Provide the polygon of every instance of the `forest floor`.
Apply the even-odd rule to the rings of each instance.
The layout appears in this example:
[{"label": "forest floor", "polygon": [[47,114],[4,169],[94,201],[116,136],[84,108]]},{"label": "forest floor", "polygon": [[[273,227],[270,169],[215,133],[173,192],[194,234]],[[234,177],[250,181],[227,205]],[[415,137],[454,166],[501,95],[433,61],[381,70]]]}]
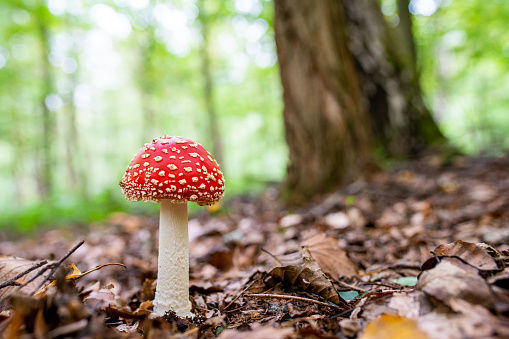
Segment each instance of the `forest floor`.
[{"label": "forest floor", "polygon": [[[157,236],[158,218],[115,213],[104,223],[41,231],[36,240],[0,234],[0,285],[0,322],[0,331],[8,338],[110,337],[149,338],[363,338],[509,338],[509,195],[509,159],[456,158],[444,165],[439,157],[429,156],[418,162],[409,163],[393,171],[376,175],[370,182],[360,181],[315,201],[306,208],[289,211],[277,202],[277,190],[271,187],[260,197],[237,197],[227,200],[218,212],[207,209],[189,221],[190,242],[190,292],[195,319],[180,319],[170,313],[163,318],[151,316],[157,269]],[[47,288],[37,297],[31,296],[51,272],[56,279],[55,286]],[[50,262],[17,279],[12,278],[44,259]],[[56,268],[73,264],[77,268],[65,279],[65,271]],[[81,273],[107,263],[119,263],[127,266],[110,265],[85,275]]]}]

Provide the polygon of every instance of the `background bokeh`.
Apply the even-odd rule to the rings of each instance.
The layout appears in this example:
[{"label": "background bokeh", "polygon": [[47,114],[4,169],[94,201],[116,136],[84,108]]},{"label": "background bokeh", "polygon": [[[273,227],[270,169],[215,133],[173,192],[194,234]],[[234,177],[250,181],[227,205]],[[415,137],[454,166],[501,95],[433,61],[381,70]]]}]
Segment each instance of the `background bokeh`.
[{"label": "background bokeh", "polygon": [[[165,134],[186,136],[201,143],[213,153],[217,153],[227,180],[227,195],[258,193],[268,184],[284,179],[287,158],[282,112],[282,96],[273,31],[273,2],[263,0],[185,0],[165,1],[143,0],[81,1],[77,0],[0,0],[0,193],[0,226],[21,229],[31,229],[38,224],[61,224],[99,220],[112,211],[125,210],[148,213],[158,211],[155,203],[126,203],[117,185],[131,158],[145,142]],[[506,135],[509,128],[509,0],[414,0],[410,3],[422,82],[426,101],[444,133],[453,145],[470,154],[499,155],[509,147]],[[380,5],[389,25],[396,27],[399,23],[396,0],[383,0]]]}]

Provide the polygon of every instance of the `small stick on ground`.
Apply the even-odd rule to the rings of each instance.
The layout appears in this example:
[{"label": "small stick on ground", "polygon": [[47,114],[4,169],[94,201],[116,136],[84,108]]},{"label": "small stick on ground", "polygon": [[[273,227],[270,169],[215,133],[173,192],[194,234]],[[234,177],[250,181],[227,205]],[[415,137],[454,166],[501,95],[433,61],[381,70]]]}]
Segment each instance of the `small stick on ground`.
[{"label": "small stick on ground", "polygon": [[17,280],[31,272],[36,269],[39,268],[44,265],[47,264],[47,260],[43,260],[40,262],[35,264],[29,268],[10,279],[0,284],[0,289],[4,288],[8,286],[20,286],[24,284],[15,281]]},{"label": "small stick on ground", "polygon": [[367,290],[360,288],[344,282],[342,281],[337,281],[338,285],[340,285],[342,287],[350,289],[363,293],[365,293]]},{"label": "small stick on ground", "polygon": [[0,300],[0,305],[6,300],[13,294],[20,290],[22,288],[35,280],[45,273],[46,271],[51,269],[50,274],[46,276],[40,284],[30,295],[33,296],[44,284],[56,271],[64,261],[82,245],[84,244],[84,239],[77,244],[65,255],[61,259],[54,263],[49,264],[38,271],[36,275],[26,282],[25,284],[21,285],[11,293],[5,296]]},{"label": "small stick on ground", "polygon": [[285,295],[267,294],[246,294],[245,297],[260,298],[269,298],[288,299],[295,300],[305,302],[309,302],[324,306],[335,308],[340,310],[344,310],[345,309],[336,305],[323,302],[312,299],[302,297]]},{"label": "small stick on ground", "polygon": [[403,289],[404,286],[400,286],[395,284],[386,283],[382,282],[360,282],[360,284],[365,285],[369,285],[382,286],[394,289],[399,288],[399,289]]},{"label": "small stick on ground", "polygon": [[267,254],[271,257],[277,262],[281,265],[283,265],[283,263],[275,256],[263,248],[261,248],[261,251]]},{"label": "small stick on ground", "polygon": [[254,280],[245,288],[223,309],[224,312],[227,309],[238,299],[253,285],[256,280]]},{"label": "small stick on ground", "polygon": [[[39,275],[42,275],[43,271],[45,271],[51,268],[50,272],[46,277],[39,285],[30,295],[33,296],[44,284],[57,270],[64,261],[81,246],[85,243],[84,239],[77,244],[65,255],[59,260],[58,261],[47,266],[42,270],[41,271]],[[35,280],[36,277],[35,277],[31,280]]]}]

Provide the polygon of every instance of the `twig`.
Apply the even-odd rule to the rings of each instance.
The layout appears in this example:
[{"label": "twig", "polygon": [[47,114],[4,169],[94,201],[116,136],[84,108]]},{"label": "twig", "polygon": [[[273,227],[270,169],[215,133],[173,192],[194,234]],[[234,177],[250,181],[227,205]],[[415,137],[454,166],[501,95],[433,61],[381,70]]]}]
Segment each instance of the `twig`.
[{"label": "twig", "polygon": [[250,284],[237,295],[223,310],[224,311],[229,308],[232,304],[244,294],[257,280],[253,280]]},{"label": "twig", "polygon": [[336,305],[323,302],[312,299],[295,296],[284,295],[270,294],[246,294],[245,297],[260,298],[274,298],[285,299],[289,299],[306,302],[309,302],[324,306],[335,308],[340,310],[344,310],[344,308],[342,308]]},{"label": "twig", "polygon": [[30,295],[33,296],[44,284],[57,270],[63,262],[81,246],[85,243],[84,239],[77,244],[65,255],[59,260],[58,261],[47,266],[42,271],[52,268],[49,274]]},{"label": "twig", "polygon": [[365,293],[367,290],[351,285],[342,281],[337,281],[338,284],[342,287],[355,290],[362,293]]},{"label": "twig", "polygon": [[31,272],[36,269],[46,264],[47,264],[47,260],[43,260],[40,262],[35,264],[29,268],[10,279],[0,284],[0,289],[4,288],[8,286],[19,286],[24,284],[17,282],[15,281],[17,280]]},{"label": "twig", "polygon": [[65,255],[58,261],[50,264],[46,266],[37,272],[32,278],[22,285],[21,285],[11,293],[5,296],[0,300],[1,305],[5,300],[25,286],[32,282],[44,274],[47,270],[51,269],[50,274],[44,278],[44,279],[40,284],[29,296],[33,296],[51,276],[52,276],[62,263],[84,243],[84,239],[76,245]]},{"label": "twig", "polygon": [[360,282],[360,284],[365,285],[372,285],[388,287],[393,289],[398,288],[402,289],[405,286],[399,286],[395,284],[386,283],[382,282]]},{"label": "twig", "polygon": [[283,266],[283,263],[275,256],[263,248],[261,248],[261,251],[265,252],[267,254],[271,257],[281,265]]}]

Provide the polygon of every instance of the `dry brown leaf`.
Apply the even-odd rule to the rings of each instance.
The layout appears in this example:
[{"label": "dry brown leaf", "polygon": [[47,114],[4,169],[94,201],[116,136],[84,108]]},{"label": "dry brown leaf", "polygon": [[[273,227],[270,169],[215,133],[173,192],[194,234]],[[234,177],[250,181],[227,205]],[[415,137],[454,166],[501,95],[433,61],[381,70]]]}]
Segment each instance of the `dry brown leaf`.
[{"label": "dry brown leaf", "polygon": [[302,256],[304,260],[304,265],[293,266],[277,267],[271,270],[268,274],[273,277],[287,283],[299,288],[305,291],[313,293],[322,297],[326,300],[342,307],[349,307],[345,300],[338,295],[332,284],[312,257],[307,248],[303,246]]},{"label": "dry brown leaf", "polygon": [[446,257],[436,266],[430,270],[422,272],[417,283],[416,288],[421,290],[428,295],[450,306],[451,300],[459,298],[474,304],[491,308],[494,303],[494,299],[487,282],[478,274],[476,269],[462,262],[460,259],[452,257]]},{"label": "dry brown leaf", "polygon": [[481,270],[499,270],[500,268],[493,256],[488,253],[487,249],[491,249],[495,253],[499,253],[487,244],[477,244],[458,240],[449,244],[442,244],[435,249],[435,254],[440,257],[446,257],[455,256],[460,258],[471,265]]},{"label": "dry brown leaf", "polygon": [[83,299],[84,303],[90,306],[95,310],[103,309],[108,306],[115,301],[115,295],[108,289],[104,288],[96,291],[91,292]]},{"label": "dry brown leaf", "polygon": [[[0,257],[0,283],[4,283],[13,278],[32,267],[41,261],[34,261],[21,258],[13,256],[5,255]],[[25,286],[27,292],[31,292],[43,281],[44,277],[42,276]],[[39,268],[18,279],[19,283],[23,284],[29,281],[33,277],[37,274],[41,268]],[[0,289],[0,299],[9,294],[17,287],[15,286],[11,286]]]},{"label": "dry brown leaf", "polygon": [[228,329],[221,332],[219,339],[236,339],[240,338],[245,339],[259,339],[263,338],[280,339],[291,339],[294,332],[293,328],[288,327],[284,328],[276,328],[268,326],[264,326],[257,324],[252,324],[252,331],[240,331],[232,329]]},{"label": "dry brown leaf", "polygon": [[359,275],[354,264],[347,255],[345,250],[338,246],[337,239],[330,237],[326,237],[323,232],[303,241],[303,245],[307,247],[315,260],[323,271],[335,279],[344,276],[349,278]]},{"label": "dry brown leaf", "polygon": [[416,339],[428,339],[427,335],[419,328],[413,319],[393,315],[385,314],[379,318],[368,323],[360,339],[405,339],[409,338]]}]

